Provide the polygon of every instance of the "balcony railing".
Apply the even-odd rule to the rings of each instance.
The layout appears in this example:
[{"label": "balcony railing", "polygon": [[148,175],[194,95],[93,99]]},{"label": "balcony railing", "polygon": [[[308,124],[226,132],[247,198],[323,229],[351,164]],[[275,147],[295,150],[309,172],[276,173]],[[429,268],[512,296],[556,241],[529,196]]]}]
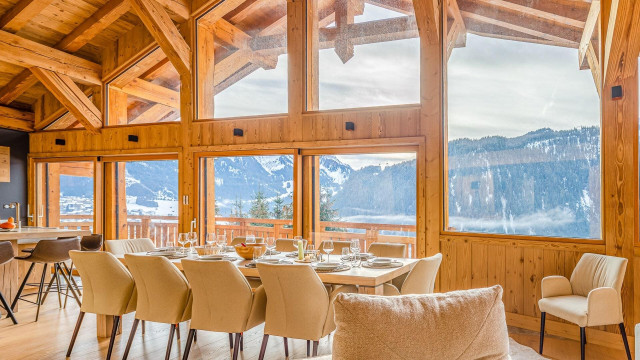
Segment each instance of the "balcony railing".
[{"label": "balcony railing", "polygon": [[[318,248],[323,240],[347,241],[353,239],[359,239],[364,250],[373,242],[398,243],[407,244],[407,256],[416,257],[416,225],[404,225],[369,223],[343,222],[338,221],[330,222],[321,221],[319,225],[319,231],[314,232],[315,244]],[[225,234],[228,242],[239,236],[254,235],[258,237],[293,238],[292,220],[222,217],[216,217],[215,232],[219,234]],[[158,246],[163,246],[167,239],[176,239],[178,234],[178,217],[170,216],[159,216],[129,215],[126,227],[126,238],[150,238]],[[93,215],[61,215],[61,227],[91,230]]]}]

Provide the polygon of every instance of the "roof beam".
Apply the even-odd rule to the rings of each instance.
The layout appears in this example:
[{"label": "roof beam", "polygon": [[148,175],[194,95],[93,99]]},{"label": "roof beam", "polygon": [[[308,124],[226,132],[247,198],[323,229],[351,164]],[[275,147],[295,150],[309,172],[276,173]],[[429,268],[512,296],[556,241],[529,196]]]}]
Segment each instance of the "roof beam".
[{"label": "roof beam", "polygon": [[35,67],[30,69],[38,79],[56,98],[61,103],[66,107],[87,130],[93,133],[99,133],[99,130],[102,126],[102,115],[100,111],[73,81],[70,77],[48,70]]},{"label": "roof beam", "polygon": [[[82,23],[73,31],[62,39],[56,46],[56,49],[62,50],[68,52],[75,52],[85,45],[98,34],[123,15],[130,9],[130,5],[127,0],[111,0]],[[26,91],[37,83],[37,80],[27,68],[16,76],[0,90],[0,104],[8,105],[15,100]]]},{"label": "roof beam", "polygon": [[596,27],[598,23],[599,16],[600,10],[600,0],[593,0],[591,5],[587,19],[585,24],[580,43],[578,48],[580,69],[585,69],[589,67],[586,60],[586,54],[594,36]]},{"label": "roof beam", "polygon": [[156,0],[171,13],[175,15],[173,18],[177,21],[180,22],[186,21],[190,18],[191,12],[189,5],[189,2],[182,0]]},{"label": "roof beam", "polygon": [[454,48],[458,47],[462,47],[466,46],[466,34],[467,32],[466,27],[456,0],[451,0],[447,3],[449,4],[447,11],[449,16],[453,18],[451,25],[447,33],[447,59],[449,58]]},{"label": "roof beam", "polygon": [[636,71],[634,58],[637,58],[640,50],[640,20],[640,2],[633,0],[612,0],[603,53],[604,63],[604,72],[603,85],[616,83],[620,80],[633,75]]},{"label": "roof beam", "polygon": [[34,131],[34,113],[15,109],[7,107],[0,106],[0,128],[4,128],[21,131],[28,132]]},{"label": "roof beam", "polygon": [[168,115],[172,112],[177,111],[177,109],[161,104],[154,104],[149,108],[144,111],[139,115],[133,119],[127,124],[131,125],[133,124],[148,123],[152,123],[157,122]]},{"label": "roof beam", "polygon": [[216,22],[245,2],[245,0],[225,0],[220,2],[211,10],[205,14],[198,20],[198,24],[203,26],[210,27],[214,26]]},{"label": "roof beam", "polygon": [[335,18],[337,34],[334,50],[335,52],[343,63],[348,62],[354,55],[354,45],[350,40],[349,34],[348,34],[350,26],[355,23],[355,16],[360,15],[364,12],[364,0],[335,0]]},{"label": "roof beam", "polygon": [[438,44],[440,40],[440,9],[438,0],[413,0],[415,15],[421,39],[429,44]]},{"label": "roof beam", "polygon": [[154,0],[130,0],[132,6],[147,29],[152,35],[176,69],[182,76],[189,76],[191,72],[191,49],[184,39],[171,19],[163,7]]},{"label": "roof beam", "polygon": [[52,0],[20,0],[0,18],[0,29],[8,32],[15,33],[19,31],[23,27],[34,17],[52,2]]},{"label": "roof beam", "polygon": [[485,4],[493,7],[502,9],[511,12],[524,15],[528,18],[534,18],[540,21],[547,21],[552,22],[557,26],[569,26],[581,30],[585,27],[585,22],[542,10],[537,9],[531,6],[526,6],[503,0],[476,0],[477,3]]},{"label": "roof beam", "polygon": [[109,87],[121,91],[125,93],[142,99],[161,104],[178,109],[180,108],[180,92],[138,78],[132,81],[123,87],[112,86]]},{"label": "roof beam", "polygon": [[[44,118],[39,121],[36,121],[34,127],[36,131],[46,129],[48,130],[53,129],[66,129],[70,127],[73,123],[77,122],[76,118],[74,117],[64,105],[62,105],[57,109],[51,112]],[[83,91],[86,96],[91,100],[93,97],[93,93],[94,91],[92,87],[88,87],[87,89]]]},{"label": "roof beam", "polygon": [[408,15],[414,15],[413,5],[411,0],[368,0],[367,2],[383,8],[403,14]]}]

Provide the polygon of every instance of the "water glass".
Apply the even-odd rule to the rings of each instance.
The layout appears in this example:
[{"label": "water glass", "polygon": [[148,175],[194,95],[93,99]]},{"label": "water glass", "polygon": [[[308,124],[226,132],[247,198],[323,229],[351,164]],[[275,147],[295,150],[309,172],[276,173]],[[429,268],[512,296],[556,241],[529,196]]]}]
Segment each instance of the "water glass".
[{"label": "water glass", "polygon": [[185,245],[188,241],[188,234],[186,233],[180,233],[178,237],[178,243],[180,244],[181,248],[181,252],[185,253]]},{"label": "water glass", "polygon": [[326,240],[324,241],[323,242],[323,250],[326,254],[327,252],[327,262],[331,261],[330,260],[330,254],[334,249],[334,245],[332,241],[333,240]]},{"label": "water glass", "polygon": [[342,262],[345,262],[350,260],[350,249],[345,247],[346,248],[342,248],[342,254],[341,258]]},{"label": "water glass", "polygon": [[205,239],[206,244],[211,246],[215,244],[216,240],[216,234],[214,233],[207,233]]},{"label": "water glass", "polygon": [[190,244],[190,248],[189,253],[195,253],[195,245],[197,242],[198,238],[198,234],[195,232],[189,232],[188,235],[188,241]]},{"label": "water glass", "polygon": [[317,251],[314,246],[313,244],[308,244],[306,250],[306,254],[310,255],[309,256],[310,261],[314,262],[318,260],[317,257]]},{"label": "water glass", "polygon": [[245,240],[246,244],[255,244],[256,242],[256,240],[255,235],[247,235]]},{"label": "water glass", "polygon": [[362,263],[362,259],[360,253],[354,253],[351,259],[352,259],[352,267],[355,268],[360,268]]},{"label": "water glass", "polygon": [[275,249],[275,237],[266,237],[265,241],[269,256],[271,256],[273,252]]},{"label": "water glass", "polygon": [[353,255],[354,254],[359,254],[361,250],[360,249],[360,243],[359,239],[352,239],[350,243],[350,249]]},{"label": "water glass", "polygon": [[254,260],[258,260],[258,259],[262,258],[262,257],[264,253],[264,248],[261,246],[254,246],[253,249],[253,256]]}]

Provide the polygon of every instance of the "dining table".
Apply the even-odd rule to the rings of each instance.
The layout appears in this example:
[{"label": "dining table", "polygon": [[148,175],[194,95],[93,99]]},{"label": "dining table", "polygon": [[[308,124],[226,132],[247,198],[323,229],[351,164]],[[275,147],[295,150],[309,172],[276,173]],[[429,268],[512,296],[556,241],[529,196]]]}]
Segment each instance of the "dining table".
[{"label": "dining table", "polygon": [[[394,258],[393,261],[398,263],[395,267],[388,267],[380,268],[366,267],[364,263],[358,267],[351,266],[347,270],[337,271],[317,271],[318,276],[323,283],[329,285],[355,285],[358,289],[358,293],[362,294],[377,295],[383,295],[383,284],[410,271],[419,259],[407,258]],[[234,253],[229,253],[230,260],[205,260],[196,254],[191,254],[186,257],[165,257],[170,261],[182,272],[182,265],[181,261],[184,259],[191,259],[203,261],[230,261],[234,263],[243,275],[249,279],[259,279],[260,275],[258,269],[252,265],[252,260],[242,259]],[[111,330],[110,324],[111,320],[111,316],[98,315],[98,323],[97,337],[109,337]],[[266,255],[265,258],[279,259],[283,265],[288,264],[298,264],[293,258],[286,255],[288,253],[282,253],[275,255]],[[126,266],[125,254],[117,254],[116,257]],[[153,256],[146,252],[134,253],[134,255]],[[304,265],[311,266],[316,263],[304,263]],[[341,255],[334,255],[333,260]],[[345,261],[346,265],[350,263]]]}]

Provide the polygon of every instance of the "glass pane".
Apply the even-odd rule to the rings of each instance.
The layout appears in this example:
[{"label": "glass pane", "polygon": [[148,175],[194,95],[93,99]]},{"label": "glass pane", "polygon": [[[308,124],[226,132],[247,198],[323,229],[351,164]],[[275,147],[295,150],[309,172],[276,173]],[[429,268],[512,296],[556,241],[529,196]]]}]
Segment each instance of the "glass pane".
[{"label": "glass pane", "polygon": [[[198,25],[198,41],[206,43],[205,37],[212,37],[215,45],[214,55],[215,61],[213,83],[204,85],[211,89],[202,90],[207,93],[198,97],[202,101],[214,101],[214,117],[219,118],[288,113],[287,0],[248,0],[211,25],[202,25],[207,19],[206,13]],[[206,114],[199,114],[198,118],[207,118]]]},{"label": "glass pane", "polygon": [[[579,64],[577,47],[583,32],[576,24],[583,26],[590,8],[590,3],[527,3],[510,12],[493,3],[459,2],[467,32],[466,39],[449,36],[451,50],[447,68],[448,132],[448,229],[455,231],[581,238],[601,238],[600,100],[588,59]],[[529,10],[558,16],[557,26],[550,27],[545,19],[535,15]],[[597,25],[592,45],[597,55]]]},{"label": "glass pane", "polygon": [[163,52],[158,48],[129,68],[123,73],[108,84],[108,108],[107,125],[120,125],[180,121],[180,76]]},{"label": "glass pane", "polygon": [[411,1],[406,2],[365,0],[358,5],[358,1],[344,0],[336,0],[331,9],[319,9],[317,23],[319,30],[319,58],[318,62],[319,74],[319,99],[317,104],[309,104],[310,110],[324,110],[420,103],[420,45],[413,7]]},{"label": "glass pane", "polygon": [[80,229],[93,231],[94,223],[94,162],[61,162],[59,163],[42,163],[36,165],[37,181],[36,201],[38,205],[36,211],[38,218],[35,224],[42,226],[71,229]]},{"label": "glass pane", "polygon": [[376,154],[331,155],[313,156],[313,161],[314,187],[314,236],[315,245],[319,248],[323,240],[346,241],[360,239],[361,249],[365,251],[374,243],[406,244],[404,256],[416,257],[416,153],[381,153]]},{"label": "glass pane", "polygon": [[206,233],[225,234],[228,242],[239,236],[254,235],[258,237],[293,238],[293,228],[293,155],[268,155],[266,156],[245,156],[202,158],[200,162],[201,175],[200,200],[200,215]]},{"label": "glass pane", "polygon": [[164,246],[167,240],[176,240],[178,229],[178,160],[159,160],[155,161],[142,161],[120,162],[116,163],[116,215],[117,233],[119,239],[150,238],[158,246]]}]

